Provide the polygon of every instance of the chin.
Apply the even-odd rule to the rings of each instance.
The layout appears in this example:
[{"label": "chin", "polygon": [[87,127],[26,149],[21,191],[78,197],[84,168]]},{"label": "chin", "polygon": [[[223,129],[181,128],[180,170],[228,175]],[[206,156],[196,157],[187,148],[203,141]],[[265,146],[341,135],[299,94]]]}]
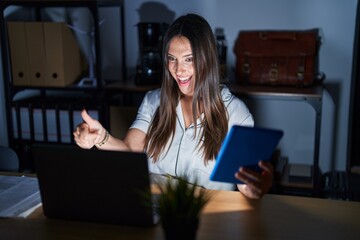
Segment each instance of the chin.
[{"label": "chin", "polygon": [[192,97],[194,93],[194,91],[192,90],[187,90],[185,91],[180,88],[180,91],[184,97],[185,96]]}]

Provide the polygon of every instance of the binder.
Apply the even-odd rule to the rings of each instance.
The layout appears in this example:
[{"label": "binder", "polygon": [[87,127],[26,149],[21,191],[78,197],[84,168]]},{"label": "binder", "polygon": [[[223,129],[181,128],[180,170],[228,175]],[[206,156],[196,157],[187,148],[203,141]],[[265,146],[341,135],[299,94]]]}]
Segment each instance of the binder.
[{"label": "binder", "polygon": [[30,84],[29,75],[29,63],[27,46],[27,42],[25,30],[25,22],[8,22],[7,26],[8,28],[8,36],[9,42],[11,63],[12,81],[14,86],[27,86]]},{"label": "binder", "polygon": [[44,76],[45,70],[45,51],[44,47],[43,27],[41,22],[26,22],[25,24],[27,43],[28,52],[29,60],[30,84],[32,86],[45,86],[45,80]]},{"label": "binder", "polygon": [[74,128],[70,127],[70,120],[69,111],[67,110],[61,110],[59,111],[60,125],[61,139],[61,143],[71,143],[73,136],[71,133],[73,132]]},{"label": "binder", "polygon": [[13,107],[11,108],[12,120],[13,130],[12,128],[13,134],[13,138],[15,139],[19,139],[19,131],[17,123],[18,122],[17,120],[17,116],[16,109],[17,108]]},{"label": "binder", "polygon": [[23,86],[34,86],[63,87],[72,84],[78,80],[84,72],[86,67],[85,60],[81,52],[76,39],[73,33],[65,23],[59,22],[9,22],[8,26],[13,82],[14,85]]},{"label": "binder", "polygon": [[36,109],[33,109],[34,127],[34,137],[35,141],[44,141],[45,137],[44,139],[43,123],[42,109],[38,108],[34,108]]},{"label": "binder", "polygon": [[58,140],[57,136],[56,119],[56,110],[54,109],[46,109],[46,116],[47,132],[47,136],[48,142],[57,142]]},{"label": "binder", "polygon": [[[30,120],[29,109],[25,107],[20,107],[20,118],[21,134],[21,139],[25,140],[29,140],[31,139],[30,132]],[[18,128],[18,133],[19,135],[19,130]],[[19,137],[20,139],[20,136],[18,135]]]},{"label": "binder", "polygon": [[79,78],[83,71],[83,63],[80,50],[73,34],[69,28],[64,23],[58,22],[43,22],[44,30],[45,47],[47,68],[46,69],[46,86],[61,87],[69,85],[75,82]]}]

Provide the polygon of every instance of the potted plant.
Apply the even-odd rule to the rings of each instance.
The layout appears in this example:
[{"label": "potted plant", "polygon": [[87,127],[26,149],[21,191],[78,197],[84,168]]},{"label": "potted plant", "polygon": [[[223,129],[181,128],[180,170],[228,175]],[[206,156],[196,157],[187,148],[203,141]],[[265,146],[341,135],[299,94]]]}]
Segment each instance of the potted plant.
[{"label": "potted plant", "polygon": [[157,184],[161,193],[156,197],[155,211],[159,214],[162,226],[166,239],[188,239],[186,240],[196,239],[196,235],[199,224],[200,216],[202,210],[209,200],[211,196],[209,192],[204,189],[199,187],[194,184],[188,184],[188,177],[181,177],[174,179],[170,178],[165,181]]}]

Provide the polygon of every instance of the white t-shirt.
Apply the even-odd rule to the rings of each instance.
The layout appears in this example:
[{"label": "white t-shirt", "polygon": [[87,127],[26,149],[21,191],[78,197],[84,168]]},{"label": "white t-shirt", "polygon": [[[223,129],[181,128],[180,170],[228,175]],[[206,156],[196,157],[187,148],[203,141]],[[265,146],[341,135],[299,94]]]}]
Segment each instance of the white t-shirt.
[{"label": "white t-shirt", "polygon": [[[194,124],[190,125],[186,130],[185,127],[181,104],[178,104],[176,110],[177,116],[176,127],[174,137],[172,142],[168,149],[161,154],[157,162],[153,163],[151,158],[148,159],[149,165],[149,171],[154,174],[169,175],[176,177],[187,175],[190,181],[208,189],[229,190],[236,189],[234,184],[211,181],[209,178],[215,164],[215,160],[209,160],[206,165],[198,146],[199,133],[194,139]],[[228,113],[228,130],[233,125],[254,126],[253,118],[246,105],[238,98],[232,94],[226,86],[222,86],[221,95]],[[136,118],[130,128],[135,128],[147,133],[151,121],[160,102],[160,88],[147,93],[144,98],[140,107]],[[197,121],[197,131],[202,131],[199,118]]]}]

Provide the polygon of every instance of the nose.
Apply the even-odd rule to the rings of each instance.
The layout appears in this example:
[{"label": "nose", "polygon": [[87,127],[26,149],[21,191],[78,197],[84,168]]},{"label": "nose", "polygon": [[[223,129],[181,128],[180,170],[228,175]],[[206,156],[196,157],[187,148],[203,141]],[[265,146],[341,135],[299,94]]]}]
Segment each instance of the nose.
[{"label": "nose", "polygon": [[175,64],[175,71],[177,75],[181,75],[182,73],[186,71],[185,65],[178,62]]}]

